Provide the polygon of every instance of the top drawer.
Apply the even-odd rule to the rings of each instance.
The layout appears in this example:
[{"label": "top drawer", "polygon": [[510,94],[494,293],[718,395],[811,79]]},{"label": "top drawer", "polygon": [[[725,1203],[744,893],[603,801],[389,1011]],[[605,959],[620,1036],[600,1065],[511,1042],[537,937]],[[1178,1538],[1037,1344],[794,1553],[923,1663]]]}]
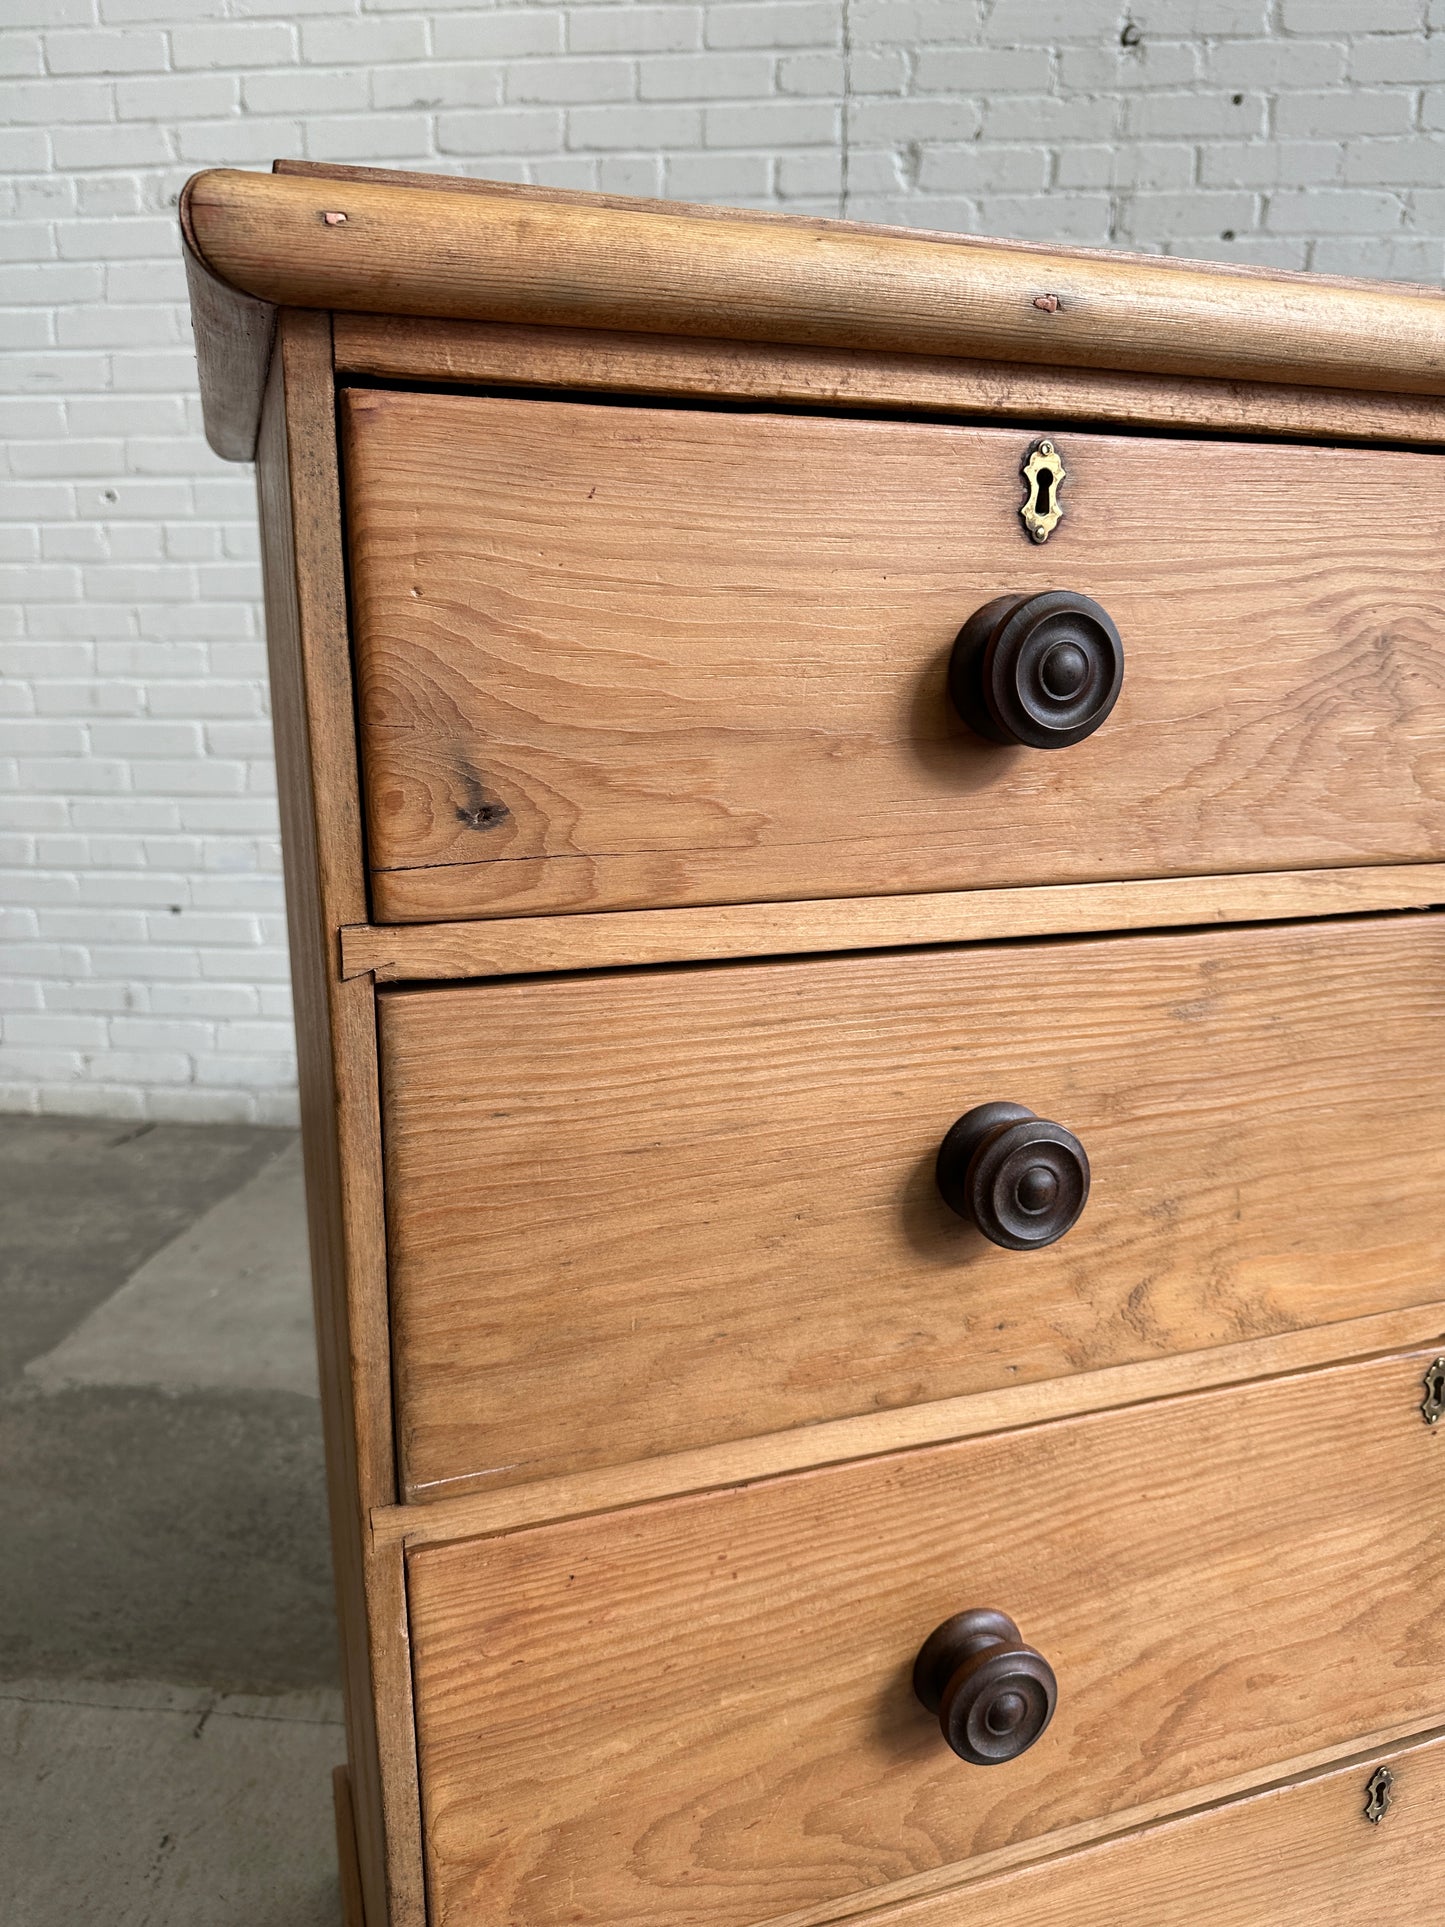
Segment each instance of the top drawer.
[{"label": "top drawer", "polygon": [[[1424,859],[1445,849],[1444,496],[1431,454],[1064,434],[1066,516],[1046,546],[1030,544],[1018,516],[1028,435],[1012,430],[352,390],[344,410],[355,625],[375,916],[391,921],[835,896]],[[976,737],[950,708],[945,675],[963,621],[993,597],[1055,588],[1079,591],[1104,605],[1122,634],[1126,665],[1119,703],[1095,734],[1061,751],[1006,746]]]}]

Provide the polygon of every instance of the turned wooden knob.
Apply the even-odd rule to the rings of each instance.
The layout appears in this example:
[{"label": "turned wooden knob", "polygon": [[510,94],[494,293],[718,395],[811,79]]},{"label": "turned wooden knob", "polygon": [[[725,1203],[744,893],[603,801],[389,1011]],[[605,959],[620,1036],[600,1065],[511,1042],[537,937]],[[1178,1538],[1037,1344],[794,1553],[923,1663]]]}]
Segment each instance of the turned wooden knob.
[{"label": "turned wooden knob", "polygon": [[1052,1668],[1038,1652],[1023,1643],[1017,1624],[1005,1614],[989,1609],[976,1609],[955,1615],[936,1628],[919,1651],[913,1674],[914,1691],[923,1705],[938,1716],[943,1736],[954,1752],[971,1764],[990,1765],[1012,1761],[1032,1746],[1050,1723],[1057,1699],[1057,1682]]},{"label": "turned wooden knob", "polygon": [[1072,591],[1058,590],[1031,595],[1007,595],[991,601],[970,618],[956,639],[950,663],[949,692],[957,711],[975,732],[991,740],[1042,749],[1062,748],[1079,742],[1101,726],[1117,701],[1123,680],[1123,651],[1118,631],[1106,611],[1091,598]]},{"label": "turned wooden knob", "polygon": [[1089,1159],[1075,1135],[1016,1103],[996,1102],[972,1108],[951,1127],[939,1150],[936,1166],[937,1189],[953,1211],[970,1220],[993,1243],[1012,1250],[1038,1249],[1056,1242],[1075,1224],[1087,1200],[1090,1183]]}]

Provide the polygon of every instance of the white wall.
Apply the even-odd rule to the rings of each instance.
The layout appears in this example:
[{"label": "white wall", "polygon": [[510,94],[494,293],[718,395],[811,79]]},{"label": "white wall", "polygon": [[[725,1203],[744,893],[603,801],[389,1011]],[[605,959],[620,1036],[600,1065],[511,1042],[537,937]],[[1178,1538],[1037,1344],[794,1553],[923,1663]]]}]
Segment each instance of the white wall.
[{"label": "white wall", "polygon": [[202,444],[173,218],[179,184],[202,165],[265,166],[277,154],[475,174],[1436,281],[1445,265],[1445,0],[837,0],[411,4],[411,0],[2,0],[0,170],[10,181],[4,229],[0,531],[6,587],[0,692],[1,1107],[158,1117],[288,1119],[295,1107],[250,471],[221,464]]}]

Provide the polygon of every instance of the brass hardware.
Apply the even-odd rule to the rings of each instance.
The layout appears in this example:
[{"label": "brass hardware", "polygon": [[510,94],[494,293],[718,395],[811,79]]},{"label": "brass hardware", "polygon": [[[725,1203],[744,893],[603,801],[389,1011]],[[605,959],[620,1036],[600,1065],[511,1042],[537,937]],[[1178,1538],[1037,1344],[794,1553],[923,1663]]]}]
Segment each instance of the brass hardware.
[{"label": "brass hardware", "polygon": [[1042,544],[1056,528],[1064,513],[1060,497],[1060,489],[1068,474],[1052,440],[1044,439],[1033,445],[1020,467],[1026,486],[1026,496],[1019,512],[1024,525],[1033,542]]},{"label": "brass hardware", "polygon": [[1445,1356],[1436,1358],[1427,1370],[1422,1380],[1426,1396],[1419,1408],[1427,1425],[1435,1426],[1445,1412]]},{"label": "brass hardware", "polygon": [[1363,1810],[1364,1816],[1370,1824],[1378,1826],[1386,1815],[1391,1805],[1394,1776],[1387,1767],[1381,1766],[1372,1775],[1366,1786],[1367,1801]]}]

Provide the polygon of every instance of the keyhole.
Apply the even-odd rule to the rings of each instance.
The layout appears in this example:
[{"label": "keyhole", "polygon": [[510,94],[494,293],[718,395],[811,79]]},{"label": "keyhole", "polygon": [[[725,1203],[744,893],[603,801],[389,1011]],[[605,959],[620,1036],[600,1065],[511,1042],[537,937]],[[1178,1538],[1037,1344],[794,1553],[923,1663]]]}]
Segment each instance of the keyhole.
[{"label": "keyhole", "polygon": [[1050,513],[1050,500],[1052,492],[1053,476],[1051,471],[1042,469],[1037,472],[1035,480],[1035,514],[1042,519]]}]

